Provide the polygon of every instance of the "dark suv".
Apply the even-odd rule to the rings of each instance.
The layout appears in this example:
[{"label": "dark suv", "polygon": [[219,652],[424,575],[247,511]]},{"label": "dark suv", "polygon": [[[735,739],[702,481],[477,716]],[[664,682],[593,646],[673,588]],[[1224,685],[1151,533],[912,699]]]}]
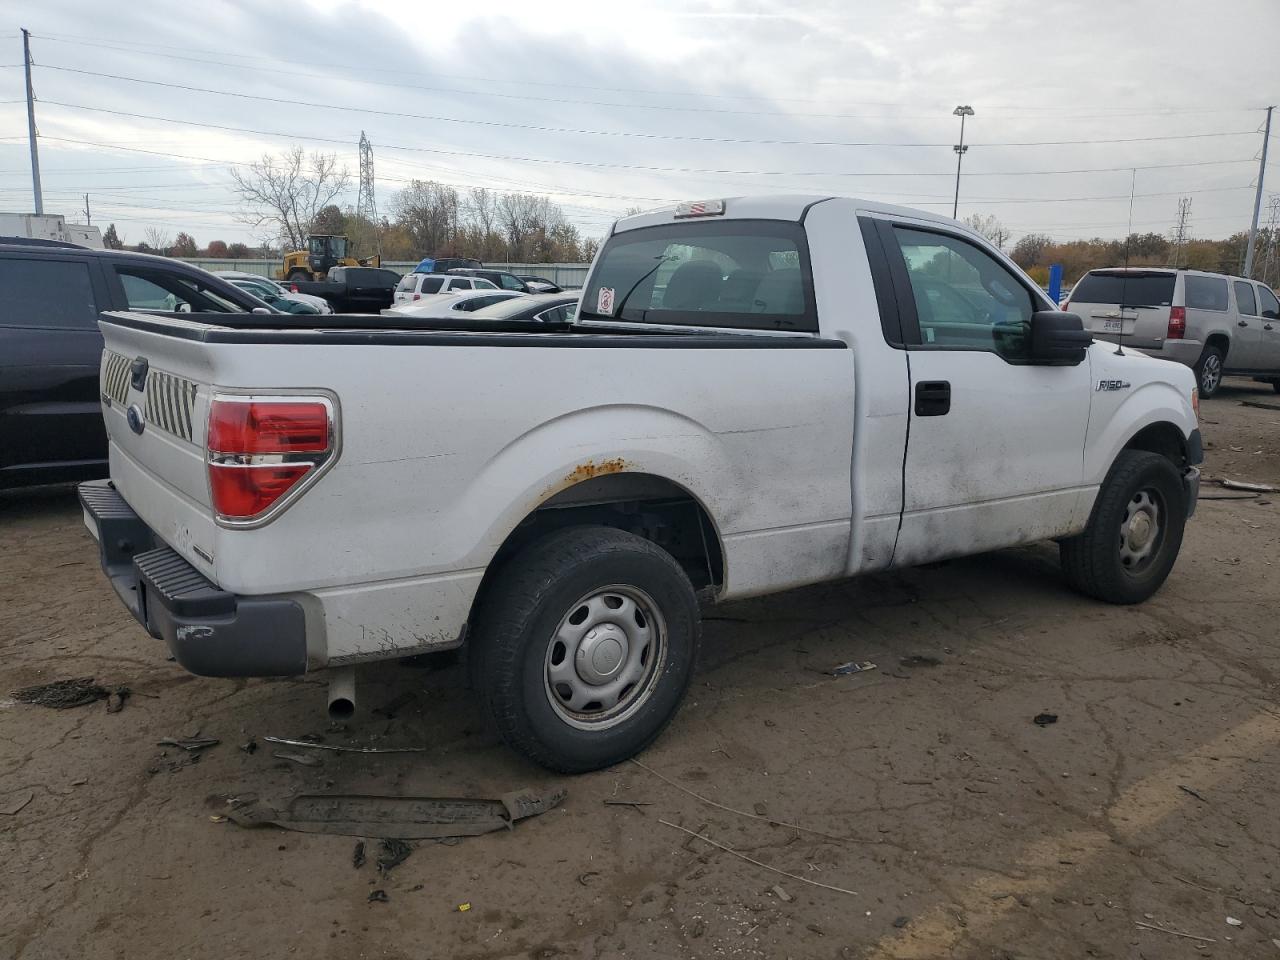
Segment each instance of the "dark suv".
[{"label": "dark suv", "polygon": [[119,310],[171,313],[273,312],[265,303],[207,272],[172,259],[113,250],[93,250],[69,244],[0,237],[0,489],[107,476],[107,444],[100,405],[99,370],[103,344],[96,320],[101,312]]},{"label": "dark suv", "polygon": [[485,268],[455,268],[447,271],[451,274],[457,274],[486,279],[501,289],[525,293],[533,292],[525,282],[515,275],[508,272]]}]

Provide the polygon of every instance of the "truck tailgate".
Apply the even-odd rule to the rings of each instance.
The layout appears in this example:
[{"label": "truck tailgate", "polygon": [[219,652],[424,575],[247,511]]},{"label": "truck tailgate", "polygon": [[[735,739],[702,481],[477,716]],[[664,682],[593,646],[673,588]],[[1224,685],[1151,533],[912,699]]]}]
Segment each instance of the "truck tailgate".
[{"label": "truck tailgate", "polygon": [[105,344],[101,364],[101,389],[104,419],[109,441],[110,473],[118,490],[158,535],[208,576],[212,577],[215,532],[203,447],[207,415],[211,367],[200,343],[103,323]]}]

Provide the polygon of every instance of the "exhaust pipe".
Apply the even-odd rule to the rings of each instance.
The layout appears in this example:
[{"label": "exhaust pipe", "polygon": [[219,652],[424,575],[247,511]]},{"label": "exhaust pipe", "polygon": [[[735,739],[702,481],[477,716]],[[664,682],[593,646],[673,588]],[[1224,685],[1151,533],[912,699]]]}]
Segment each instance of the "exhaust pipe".
[{"label": "exhaust pipe", "polygon": [[328,693],[328,715],[331,721],[344,722],[354,717],[356,705],[354,668],[347,667],[332,672]]}]

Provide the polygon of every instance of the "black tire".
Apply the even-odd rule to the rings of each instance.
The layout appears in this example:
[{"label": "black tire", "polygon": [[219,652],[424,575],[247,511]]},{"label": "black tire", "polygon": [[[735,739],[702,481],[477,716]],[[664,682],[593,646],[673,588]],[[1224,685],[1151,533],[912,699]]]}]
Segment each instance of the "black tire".
[{"label": "black tire", "polygon": [[308,271],[300,270],[295,270],[290,272],[287,278],[288,281],[312,281],[312,276]]},{"label": "black tire", "polygon": [[1221,348],[1214,346],[1206,346],[1201,356],[1193,368],[1196,378],[1199,395],[1202,399],[1211,397],[1218,392],[1222,383],[1225,355]]},{"label": "black tire", "polygon": [[[579,527],[554,532],[517,553],[500,570],[482,598],[470,649],[472,681],[504,742],[538,764],[561,773],[579,773],[614,765],[641,751],[657,737],[676,712],[692,676],[699,646],[700,624],[695,591],[680,565],[660,547],[631,533],[603,527]],[[561,638],[589,602],[606,616],[615,589],[636,595],[620,597],[642,611],[652,602],[651,614],[635,619],[646,637],[644,647],[656,652],[632,666],[644,672],[643,679],[624,687],[615,715],[575,713],[553,680],[554,664],[571,663],[576,690],[592,690],[576,665],[595,655],[585,652],[591,637],[632,628],[632,623],[599,622],[599,613],[587,613],[604,634],[591,629],[577,642],[576,657],[567,653]],[[631,637],[620,658],[642,645]],[[620,678],[627,665],[612,667]]]},{"label": "black tire", "polygon": [[[1119,455],[1103,483],[1085,531],[1077,536],[1060,541],[1060,559],[1067,579],[1075,589],[1098,600],[1118,604],[1131,604],[1145,601],[1161,587],[1175,563],[1182,542],[1187,510],[1185,489],[1179,471],[1166,457],[1146,451],[1126,450]],[[1156,503],[1157,523],[1149,555],[1134,561],[1133,538],[1126,539],[1124,531],[1130,514],[1147,513],[1147,503]]]}]

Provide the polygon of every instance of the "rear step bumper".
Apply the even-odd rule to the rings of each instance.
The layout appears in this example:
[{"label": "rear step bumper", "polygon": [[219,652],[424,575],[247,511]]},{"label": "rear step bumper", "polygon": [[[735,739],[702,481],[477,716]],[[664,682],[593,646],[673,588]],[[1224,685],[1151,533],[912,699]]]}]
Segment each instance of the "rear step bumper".
[{"label": "rear step bumper", "polygon": [[106,479],[81,483],[78,488],[86,526],[98,541],[102,567],[123,603],[152,636],[165,641],[176,660],[191,673],[214,677],[293,676],[304,673],[308,665],[303,608],[293,599],[267,596],[241,596],[221,590],[157,537]]}]

